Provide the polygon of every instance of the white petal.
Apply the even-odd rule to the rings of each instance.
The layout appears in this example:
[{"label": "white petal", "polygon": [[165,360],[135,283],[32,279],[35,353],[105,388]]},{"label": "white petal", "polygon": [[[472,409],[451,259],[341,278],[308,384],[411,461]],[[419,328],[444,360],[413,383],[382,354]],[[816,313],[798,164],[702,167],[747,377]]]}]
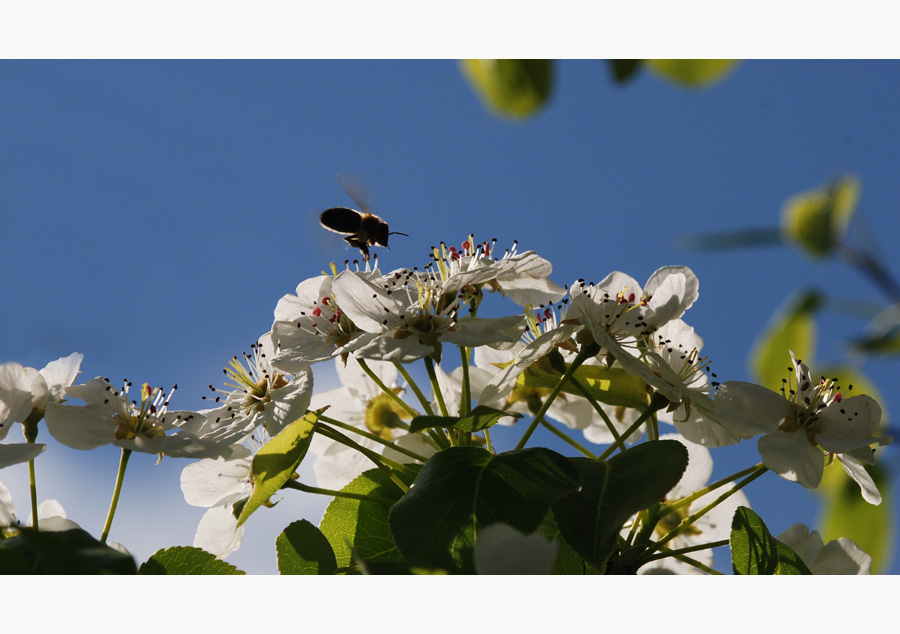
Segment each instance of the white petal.
[{"label": "white petal", "polygon": [[811,445],[803,431],[793,433],[783,432],[777,432],[763,436],[758,440],[758,449],[765,466],[787,480],[797,482],[807,488],[817,488],[821,481],[824,469],[824,455],[821,450]]},{"label": "white petal", "polygon": [[882,497],[873,480],[864,467],[862,463],[851,456],[846,454],[838,454],[838,458],[841,464],[847,473],[859,486],[863,497],[866,502],[875,505],[879,505],[882,501]]},{"label": "white petal", "polygon": [[249,487],[250,468],[251,464],[250,451],[245,447],[241,447],[228,459],[205,459],[188,465],[183,469],[180,480],[182,491],[187,502],[193,506],[208,507],[229,505],[245,495]]},{"label": "white petal", "polygon": [[64,397],[65,391],[74,381],[80,370],[80,365],[83,359],[84,355],[80,353],[72,353],[72,354],[49,363],[40,372],[45,380],[50,392],[50,398],[58,402]]},{"label": "white petal", "polygon": [[399,316],[402,312],[402,306],[381,288],[363,279],[350,270],[343,272],[333,280],[333,290],[338,305],[345,314],[361,329],[371,333],[379,333],[386,329],[382,323],[386,316]]},{"label": "white petal", "polygon": [[115,440],[115,432],[118,425],[112,415],[113,411],[109,407],[96,403],[83,406],[64,405],[48,402],[45,419],[49,431],[56,440],[68,446],[76,449],[87,450],[111,443]]},{"label": "white petal", "polygon": [[790,412],[790,404],[782,395],[755,384],[737,381],[730,381],[721,385],[716,392],[716,417],[719,422],[744,438],[749,438],[764,433],[771,433],[777,430],[779,424]]},{"label": "white petal", "polygon": [[9,489],[0,482],[0,527],[12,526],[16,520],[16,509]]},{"label": "white petal", "polygon": [[222,559],[240,547],[245,526],[237,527],[237,521],[232,512],[231,506],[218,506],[209,509],[201,519],[192,546],[200,548]]},{"label": "white petal", "polygon": [[46,449],[46,445],[38,443],[8,443],[4,444],[0,444],[0,468],[32,460],[38,455]]},{"label": "white petal", "polygon": [[702,446],[685,440],[680,434],[664,434],[659,437],[660,440],[675,440],[685,446],[688,452],[688,462],[687,467],[680,480],[667,495],[668,500],[684,497],[705,486],[708,482],[713,470],[713,463],[709,450]]}]

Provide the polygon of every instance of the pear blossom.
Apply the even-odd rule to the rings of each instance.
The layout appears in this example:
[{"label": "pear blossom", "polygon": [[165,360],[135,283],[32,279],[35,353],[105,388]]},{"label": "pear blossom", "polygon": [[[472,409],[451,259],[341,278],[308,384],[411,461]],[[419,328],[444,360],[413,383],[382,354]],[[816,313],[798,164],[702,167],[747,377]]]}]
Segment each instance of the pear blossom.
[{"label": "pear blossom", "polygon": [[781,394],[754,384],[735,381],[723,383],[717,391],[718,420],[744,438],[761,435],[757,445],[764,464],[787,480],[797,482],[807,488],[816,488],[821,481],[825,462],[823,451],[840,459],[850,476],[860,485],[864,499],[873,504],[879,504],[882,498],[860,464],[862,460],[871,461],[870,446],[891,444],[892,437],[874,435],[880,423],[882,410],[875,400],[865,394],[844,398],[835,380],[824,378],[814,382],[807,366],[795,358],[791,351],[795,384],[786,382]]},{"label": "pear blossom", "polygon": [[74,353],[49,363],[39,371],[33,368],[23,366],[16,362],[8,362],[0,365],[0,440],[6,437],[12,422],[23,422],[34,412],[41,417],[48,402],[60,403],[64,398],[66,390],[72,383],[78,374],[83,355],[79,353]]},{"label": "pear blossom", "polygon": [[517,254],[517,242],[499,258],[494,257],[497,239],[477,245],[471,235],[463,242],[460,251],[441,242],[441,249],[433,248],[433,263],[428,266],[440,278],[443,295],[452,296],[461,291],[468,296],[467,287],[475,289],[486,287],[492,291],[497,291],[522,307],[556,303],[565,296],[566,290],[548,279],[552,269],[552,264],[532,251]]},{"label": "pear blossom", "polygon": [[244,526],[239,527],[232,507],[234,503],[250,495],[251,487],[251,468],[252,458],[250,449],[242,445],[235,445],[229,457],[208,458],[187,465],[182,471],[180,481],[184,498],[190,505],[208,508],[198,526],[192,546],[204,549],[222,559],[239,548],[243,539]]},{"label": "pear blossom", "polygon": [[867,575],[871,574],[872,557],[864,551],[851,539],[842,537],[824,544],[822,537],[817,531],[809,529],[806,525],[798,523],[793,525],[776,538],[793,550],[801,559],[813,575]]},{"label": "pear blossom", "polygon": [[201,457],[219,455],[227,451],[227,436],[223,439],[222,428],[207,420],[203,414],[197,412],[168,410],[168,398],[161,389],[144,384],[141,389],[141,402],[129,401],[128,394],[132,384],[126,381],[121,389],[115,389],[107,378],[97,377],[86,383],[69,387],[66,394],[71,398],[84,401],[84,405],[48,403],[45,417],[48,429],[55,439],[72,448],[86,450],[109,444],[136,451],[178,457]]},{"label": "pear blossom", "polygon": [[[365,332],[357,327],[338,305],[332,291],[333,275],[324,275],[302,281],[297,287],[295,295],[285,295],[279,301],[274,311],[275,319],[272,328],[272,337],[277,349],[271,365],[283,372],[302,372],[307,365],[340,355],[345,358],[348,351],[374,338],[375,334]],[[379,279],[382,275],[376,270],[356,273],[364,279]]]},{"label": "pear blossom", "polygon": [[[346,365],[336,359],[335,366],[342,386],[313,396],[310,408],[316,410],[328,406],[324,416],[369,432],[426,458],[436,451],[419,434],[409,434],[404,428],[410,416],[363,371],[355,357],[350,356]],[[331,489],[341,489],[356,477],[374,466],[370,459],[352,448],[317,433],[311,442],[308,452],[317,457],[312,468],[319,487]],[[401,463],[413,461],[408,455],[395,451],[375,441],[349,432],[350,439],[365,448]],[[367,365],[386,386],[397,394],[402,390],[396,383],[397,370],[390,362],[368,361]]]},{"label": "pear blossom", "polygon": [[376,359],[406,363],[429,356],[439,362],[444,341],[462,346],[509,346],[519,338],[525,326],[525,316],[514,316],[495,318],[459,317],[460,301],[458,297],[449,298],[442,292],[441,285],[427,275],[408,270],[398,270],[373,283],[353,271],[347,270],[336,277],[333,283],[334,296],[344,312],[360,329],[378,336],[353,351],[359,358]]},{"label": "pear blossom", "polygon": [[[749,502],[743,491],[737,491],[696,520],[688,529],[669,541],[665,546],[672,551],[730,538],[731,520],[739,506],[750,507]],[[713,465],[709,449],[686,439],[678,434],[665,434],[660,436],[661,440],[668,439],[680,441],[688,449],[688,465],[680,480],[666,495],[664,503],[671,504],[705,487],[708,483],[713,471]],[[692,514],[703,508],[720,496],[727,489],[717,489],[664,516],[656,528],[656,537],[660,538]],[[698,569],[673,557],[668,557],[647,563],[638,570],[638,574],[698,574]],[[713,555],[710,549],[692,552],[689,556],[702,564],[711,567],[713,563]]]},{"label": "pear blossom", "polygon": [[691,307],[698,297],[699,282],[695,275],[687,266],[665,266],[653,273],[643,289],[633,278],[616,270],[597,285],[586,285],[582,278],[570,286],[571,307],[565,317],[569,320],[579,319],[584,325],[595,324],[616,337],[648,335],[669,321],[679,318]]},{"label": "pear blossom", "polygon": [[473,556],[476,573],[484,575],[522,575],[551,574],[557,554],[558,544],[550,541],[537,534],[525,535],[506,523],[495,523],[479,530],[474,546]]},{"label": "pear blossom", "polygon": [[208,387],[216,396],[202,398],[212,400],[220,406],[206,412],[206,416],[217,425],[223,425],[233,434],[247,436],[260,425],[264,426],[269,435],[273,437],[290,424],[305,415],[312,396],[313,376],[307,364],[296,364],[294,372],[284,372],[275,368],[271,362],[277,352],[271,333],[265,333],[252,347],[253,355],[245,353],[243,364],[235,355],[223,371],[227,379],[226,388]]}]

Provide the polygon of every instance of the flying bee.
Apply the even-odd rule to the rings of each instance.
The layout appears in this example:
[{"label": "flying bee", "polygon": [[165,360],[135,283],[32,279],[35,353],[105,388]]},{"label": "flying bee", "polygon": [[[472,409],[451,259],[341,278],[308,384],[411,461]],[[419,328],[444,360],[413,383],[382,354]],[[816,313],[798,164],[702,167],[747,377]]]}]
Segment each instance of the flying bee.
[{"label": "flying bee", "polygon": [[388,236],[396,234],[408,236],[408,234],[389,231],[389,225],[383,219],[371,213],[364,190],[356,183],[351,182],[347,178],[339,176],[338,180],[347,193],[363,211],[359,211],[345,207],[335,207],[327,209],[320,214],[320,222],[323,227],[333,232],[345,235],[344,240],[352,246],[360,249],[364,262],[369,260],[369,246],[379,245],[389,249],[388,242]]}]

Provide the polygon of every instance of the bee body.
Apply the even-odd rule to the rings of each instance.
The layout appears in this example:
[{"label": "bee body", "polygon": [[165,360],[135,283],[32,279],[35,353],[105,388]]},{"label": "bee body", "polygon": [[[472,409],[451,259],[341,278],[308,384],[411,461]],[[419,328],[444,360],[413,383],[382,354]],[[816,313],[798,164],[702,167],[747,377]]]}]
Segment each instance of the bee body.
[{"label": "bee body", "polygon": [[368,211],[361,212],[347,207],[333,207],[322,212],[320,216],[320,222],[323,227],[336,233],[344,234],[344,240],[350,245],[359,249],[362,253],[364,262],[369,260],[369,247],[379,245],[389,249],[388,242],[389,235],[393,234],[408,235],[400,232],[389,232],[389,226],[384,220]]}]

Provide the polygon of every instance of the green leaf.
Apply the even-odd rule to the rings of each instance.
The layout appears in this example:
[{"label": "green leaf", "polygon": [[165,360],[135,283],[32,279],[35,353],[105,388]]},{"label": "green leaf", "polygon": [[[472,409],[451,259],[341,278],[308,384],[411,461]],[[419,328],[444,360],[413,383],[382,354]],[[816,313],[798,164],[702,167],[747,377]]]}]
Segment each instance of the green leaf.
[{"label": "green leaf", "polygon": [[[574,377],[585,390],[596,400],[609,405],[645,409],[649,402],[649,397],[645,383],[642,379],[619,367],[609,368],[593,365],[582,365],[574,372]],[[551,366],[550,359],[546,356],[533,363],[520,374],[517,380],[517,386],[528,388],[553,388],[558,382],[562,374]],[[571,394],[581,396],[582,392],[568,381],[560,391]]]},{"label": "green leaf", "polygon": [[831,254],[843,239],[848,224],[855,210],[859,196],[860,182],[852,176],[845,176],[824,187],[799,194],[786,201],[782,214],[782,232],[786,240],[795,244],[813,258],[821,258]]},{"label": "green leaf", "polygon": [[496,114],[508,118],[521,119],[531,116],[541,109],[551,94],[553,79],[553,66],[551,60],[484,60],[470,59],[460,61],[461,72],[473,90],[490,110]]},{"label": "green leaf", "polygon": [[[390,531],[388,520],[389,505],[371,501],[336,496],[326,510],[319,528],[332,546],[338,567],[349,567],[354,561],[354,551],[362,558],[369,562],[377,562],[402,559]],[[373,469],[363,473],[343,488],[343,492],[398,501],[404,493],[381,469]],[[408,484],[407,479],[397,474]]]},{"label": "green leaf", "polygon": [[807,567],[794,551],[771,535],[763,521],[756,513],[745,507],[739,507],[733,517],[730,541],[734,574],[747,575],[807,575],[811,574]]},{"label": "green leaf", "polygon": [[788,376],[791,366],[790,351],[793,350],[797,359],[803,361],[811,368],[815,349],[815,314],[822,304],[821,298],[816,292],[808,291],[788,303],[784,308],[780,309],[765,331],[755,344],[750,356],[749,362],[751,374],[755,382],[774,391],[781,390],[782,380]]},{"label": "green leaf", "polygon": [[734,69],[738,62],[737,60],[687,59],[657,60],[644,60],[646,65],[659,76],[688,88],[701,88],[720,81]]},{"label": "green leaf", "polygon": [[360,567],[361,573],[367,575],[447,575],[446,571],[439,569],[426,568],[418,566],[413,566],[404,561],[398,560],[393,560],[373,562],[356,557],[355,560]]},{"label": "green leaf", "polygon": [[553,512],[549,511],[536,533],[557,544],[557,557],[552,571],[553,575],[595,575],[602,574],[598,569],[589,563],[568,544],[558,529]]},{"label": "green leaf", "polygon": [[305,456],[312,439],[316,423],[324,408],[315,412],[311,412],[288,426],[261,448],[254,457],[251,464],[251,480],[253,487],[250,497],[244,505],[238,518],[237,525],[241,526],[259,507],[267,503],[271,497],[291,478]]},{"label": "green leaf", "polygon": [[477,432],[494,425],[503,417],[521,418],[523,414],[512,412],[506,412],[486,406],[477,406],[467,415],[462,417],[424,416],[418,416],[411,421],[409,432],[413,433],[432,428],[451,428],[469,432]]},{"label": "green leaf", "polygon": [[577,492],[571,493],[554,504],[553,513],[562,536],[587,562],[602,570],[614,549],[623,524],[634,514],[660,501],[680,480],[688,464],[688,452],[684,445],[674,440],[650,441],[634,446],[604,462],[585,458],[572,458],[571,462],[579,472],[582,485]]},{"label": "green leaf", "polygon": [[644,60],[630,59],[611,59],[607,61],[614,79],[617,84],[624,84],[630,81],[635,77],[642,66]]},{"label": "green leaf", "polygon": [[872,574],[879,574],[885,572],[893,557],[896,530],[891,477],[889,472],[881,465],[866,465],[866,469],[874,481],[883,498],[882,504],[876,506],[868,503],[861,496],[859,486],[846,473],[843,468],[835,464],[825,470],[821,486],[815,491],[825,500],[819,522],[819,531],[826,543],[841,537],[852,539],[856,544],[872,557]]},{"label": "green leaf", "polygon": [[391,509],[389,521],[397,546],[408,561],[427,567],[472,572],[472,550],[478,527],[503,522],[526,534],[535,532],[553,503],[578,487],[578,475],[566,458],[545,448],[526,449],[495,455],[478,447],[453,447],[434,454],[423,467],[414,486]]},{"label": "green leaf", "polygon": [[138,573],[142,575],[244,575],[245,573],[234,566],[219,559],[210,553],[196,547],[171,547],[156,552],[145,562],[141,566]]},{"label": "green leaf", "polygon": [[276,539],[276,548],[278,568],[281,575],[307,575],[326,575],[333,574],[337,566],[334,550],[328,540],[317,527],[306,520],[299,520],[289,524]]},{"label": "green leaf", "polygon": [[74,575],[89,574],[136,574],[136,565],[134,559],[129,555],[116,550],[97,540],[81,528],[57,532],[37,531],[31,528],[22,528],[17,535],[0,541],[0,571],[10,574],[26,574],[23,564],[32,574]]}]

